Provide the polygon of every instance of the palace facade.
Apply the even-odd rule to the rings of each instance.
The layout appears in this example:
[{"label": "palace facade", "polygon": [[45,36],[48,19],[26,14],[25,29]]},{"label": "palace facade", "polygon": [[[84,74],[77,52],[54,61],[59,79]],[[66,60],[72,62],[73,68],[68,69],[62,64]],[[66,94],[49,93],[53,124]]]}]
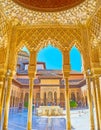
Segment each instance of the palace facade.
[{"label": "palace facade", "polygon": [[[33,81],[33,104],[38,105],[48,105],[48,103],[51,103],[51,105],[59,105],[62,107],[66,106],[65,105],[65,85],[64,81],[63,74],[62,70],[47,70],[46,66],[44,62],[37,62],[37,69],[35,78]],[[10,105],[12,107],[18,107],[19,105],[19,103],[23,103],[23,107],[25,103],[28,103],[29,87],[28,71],[29,59],[29,55],[27,52],[21,51],[18,54],[17,71],[15,76],[14,77],[12,87]],[[70,74],[69,78],[70,96],[70,100],[75,100],[79,105],[81,102],[82,106],[87,106],[87,94],[86,81],[83,74],[79,72],[73,71],[71,71]]]}]

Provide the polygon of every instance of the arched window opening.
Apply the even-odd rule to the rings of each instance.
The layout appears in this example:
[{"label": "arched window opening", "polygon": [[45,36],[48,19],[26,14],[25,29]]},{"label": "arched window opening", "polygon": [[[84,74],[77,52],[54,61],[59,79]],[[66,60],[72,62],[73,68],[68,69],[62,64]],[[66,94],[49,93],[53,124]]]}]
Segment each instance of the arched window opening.
[{"label": "arched window opening", "polygon": [[45,107],[47,103],[46,100],[46,92],[44,92],[44,103]]},{"label": "arched window opening", "polygon": [[76,101],[75,94],[73,91],[71,94],[71,100]]},{"label": "arched window opening", "polygon": [[54,92],[54,105],[57,105],[57,94],[58,93]]}]

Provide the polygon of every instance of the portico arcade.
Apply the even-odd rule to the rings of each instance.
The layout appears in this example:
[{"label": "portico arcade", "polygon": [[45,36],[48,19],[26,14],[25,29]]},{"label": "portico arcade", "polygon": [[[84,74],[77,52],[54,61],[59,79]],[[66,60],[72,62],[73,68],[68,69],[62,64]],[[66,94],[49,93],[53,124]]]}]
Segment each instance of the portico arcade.
[{"label": "portico arcade", "polygon": [[[17,37],[17,33],[14,32],[12,35],[13,35],[11,39],[15,41],[12,45],[12,43],[10,43],[10,52],[8,56],[8,61],[10,61],[6,64],[8,64],[7,69],[8,76],[7,74],[8,82],[8,88],[6,99],[6,104],[4,116],[4,126],[3,124],[4,129],[7,129],[8,119],[9,106],[10,100],[12,81],[13,73],[15,70],[16,59],[18,48],[19,50],[21,45],[25,45],[28,46],[30,53],[30,60],[28,72],[29,72],[29,78],[30,82],[29,87],[30,85],[29,92],[29,100],[28,117],[28,128],[29,130],[31,129],[32,121],[32,100],[33,94],[32,96],[33,84],[33,80],[35,75],[36,67],[36,57],[37,51],[38,49],[43,47],[48,44],[48,39],[43,42],[40,43],[40,40],[39,43],[40,44],[35,44],[35,42],[31,41],[29,42],[33,44],[31,44],[20,42],[20,46],[17,42],[18,38],[19,40],[19,34]],[[61,44],[59,41],[57,42],[53,40],[52,43],[54,43],[54,47],[55,46],[59,48],[60,48],[63,54],[63,69],[64,77],[66,84],[66,99],[67,121],[67,129],[70,130],[71,128],[70,114],[69,97],[68,79],[70,70],[69,56],[69,52],[70,48],[72,45],[67,43],[68,46],[63,46],[64,44]],[[92,100],[90,84],[90,78],[92,78],[91,72],[87,72],[92,70],[87,70],[90,69],[90,62],[87,62],[87,64],[84,64],[85,68],[87,68],[86,72],[88,87],[88,97],[89,103],[90,113],[91,129],[93,130],[94,128],[94,116],[93,111]],[[45,27],[43,26],[44,29],[43,30],[45,30],[42,38],[39,39],[45,38],[43,37],[45,36],[49,37],[48,36],[50,33],[50,36],[52,35],[56,37],[58,33],[55,33],[56,29],[52,27],[53,28],[49,28],[48,32],[45,29],[46,29],[46,25]],[[100,94],[97,88],[98,93],[97,91],[98,96],[97,94],[99,100],[98,101],[99,105],[98,108],[100,108]],[[98,77],[96,77],[96,83],[98,87],[99,88],[100,88],[99,86]],[[100,113],[100,109],[96,109],[97,114],[99,111]],[[56,28],[60,29],[59,34],[60,34],[61,30],[61,28],[59,27]],[[98,98],[95,98],[95,107],[96,105],[96,99]],[[36,28],[36,31],[40,29],[41,28]],[[79,48],[83,51],[84,53],[83,48]],[[37,36],[37,40],[39,38],[38,34]],[[57,38],[61,40],[60,36]],[[100,116],[98,117],[99,121],[100,121]],[[11,56],[15,53],[14,57]],[[79,45],[78,42],[77,41],[77,46]],[[94,96],[96,96],[96,93],[94,93]],[[30,34],[29,38],[29,40],[31,36]],[[86,59],[85,57],[84,61],[84,63]],[[65,44],[65,39],[64,38],[64,42]],[[94,77],[93,80],[95,83]],[[28,32],[27,30],[27,34],[28,36]],[[51,39],[49,39],[50,41],[51,43]],[[62,30],[64,30],[63,27]],[[89,65],[89,67],[86,66]],[[84,54],[83,52],[82,54]],[[89,56],[88,58],[90,58]],[[95,90],[94,92],[96,92]],[[68,31],[68,28],[67,29]],[[27,39],[28,41],[28,38]],[[89,51],[88,52],[89,54]]]},{"label": "portico arcade", "polygon": [[[1,27],[0,34],[0,85],[0,121],[1,121],[3,105],[4,98],[5,92],[5,88],[7,89],[5,107],[4,113],[3,130],[7,130],[8,128],[8,119],[9,113],[10,99],[12,83],[12,79],[14,75],[15,71],[15,68],[17,60],[17,54],[19,50],[22,46],[26,46],[29,50],[30,54],[30,60],[28,69],[29,81],[29,98],[28,115],[27,130],[31,130],[32,128],[32,102],[33,92],[32,94],[33,86],[33,80],[35,76],[36,68],[36,56],[38,51],[42,48],[46,46],[47,46],[49,41],[54,46],[60,49],[63,55],[63,71],[65,82],[66,87],[65,91],[66,105],[66,119],[67,119],[66,123],[67,127],[66,130],[71,130],[70,108],[69,101],[69,90],[68,81],[70,69],[69,52],[72,46],[75,44],[82,54],[84,63],[84,73],[86,77],[87,81],[88,91],[88,98],[90,114],[89,116],[90,118],[90,130],[95,130],[94,120],[93,105],[93,101],[95,102],[94,103],[96,114],[97,129],[100,130],[101,128],[101,84],[99,79],[101,75],[101,30],[100,32],[101,24],[101,13],[100,0],[98,0],[96,5],[96,9],[94,12],[93,16],[89,16],[91,20],[85,19],[85,20],[84,24],[82,21],[82,17],[79,22],[77,18],[77,23],[75,24],[64,24],[57,23],[57,18],[54,23],[50,23],[50,20],[45,23],[40,23],[40,22],[36,25],[28,23],[28,19],[26,20],[27,24],[27,25],[22,23],[25,21],[21,22],[18,18],[14,17],[13,16],[11,20],[7,19],[8,16],[4,16],[7,14],[0,5],[0,23]],[[93,92],[91,92],[91,80],[93,84]],[[3,0],[2,3],[4,2]],[[93,4],[92,7],[94,6]],[[47,17],[48,13],[46,16]]]}]

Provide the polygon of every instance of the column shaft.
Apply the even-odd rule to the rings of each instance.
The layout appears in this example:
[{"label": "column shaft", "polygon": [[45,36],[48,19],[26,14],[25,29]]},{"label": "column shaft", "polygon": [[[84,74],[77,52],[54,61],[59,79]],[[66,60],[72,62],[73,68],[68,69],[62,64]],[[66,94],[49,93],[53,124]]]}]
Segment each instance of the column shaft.
[{"label": "column shaft", "polygon": [[97,125],[97,129],[100,130],[99,118],[98,111],[97,98],[96,89],[95,82],[95,78],[91,79],[93,80],[93,96],[95,109],[96,113],[96,117],[97,121],[96,120]]},{"label": "column shaft", "polygon": [[66,107],[66,120],[67,118],[66,123],[66,128],[67,126],[66,130],[71,130],[71,125],[70,112],[70,106],[69,93],[69,87],[68,78],[65,79],[66,84],[65,95],[65,101],[66,105],[65,103]]},{"label": "column shaft", "polygon": [[1,123],[2,115],[2,106],[3,102],[4,90],[4,80],[2,76],[0,79],[0,121]]},{"label": "column shaft", "polygon": [[95,130],[94,123],[94,119],[93,106],[92,101],[91,88],[90,77],[87,77],[88,89],[88,100],[90,113],[90,130]]},{"label": "column shaft", "polygon": [[32,109],[33,95],[33,78],[30,78],[29,81],[30,82],[29,85],[29,96],[28,109],[28,119],[27,126],[27,130],[32,130]]},{"label": "column shaft", "polygon": [[12,82],[12,77],[9,76],[8,78],[8,82],[7,93],[6,97],[5,104],[4,116],[3,129],[3,130],[7,130],[8,128],[8,120],[9,112],[10,98],[11,94]]},{"label": "column shaft", "polygon": [[101,129],[101,98],[100,93],[101,95],[100,90],[101,92],[100,88],[99,77],[97,75],[96,80],[96,84],[97,96],[98,109],[99,121],[100,127]]}]

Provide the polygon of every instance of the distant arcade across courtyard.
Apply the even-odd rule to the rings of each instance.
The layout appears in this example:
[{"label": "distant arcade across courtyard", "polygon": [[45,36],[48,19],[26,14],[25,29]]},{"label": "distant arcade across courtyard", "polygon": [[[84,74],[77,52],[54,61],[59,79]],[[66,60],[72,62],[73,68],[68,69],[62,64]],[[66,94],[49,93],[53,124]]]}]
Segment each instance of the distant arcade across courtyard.
[{"label": "distant arcade across courtyard", "polygon": [[[43,105],[58,105],[64,108],[65,108],[65,85],[63,77],[63,74],[61,70],[47,70],[46,65],[44,62],[37,62],[37,72],[35,78],[33,82],[34,85],[33,90],[33,104],[38,107],[38,106]],[[29,84],[28,73],[29,55],[28,53],[24,51],[20,51],[18,55],[17,67],[17,71],[15,77],[14,75],[12,91],[11,92],[10,107],[17,107],[22,104],[22,107],[26,107],[28,106]],[[69,79],[70,89],[70,100],[78,102],[77,103],[79,108],[81,106],[86,107],[87,105],[87,94],[86,81],[83,74],[81,72],[71,71],[70,74]]]}]

